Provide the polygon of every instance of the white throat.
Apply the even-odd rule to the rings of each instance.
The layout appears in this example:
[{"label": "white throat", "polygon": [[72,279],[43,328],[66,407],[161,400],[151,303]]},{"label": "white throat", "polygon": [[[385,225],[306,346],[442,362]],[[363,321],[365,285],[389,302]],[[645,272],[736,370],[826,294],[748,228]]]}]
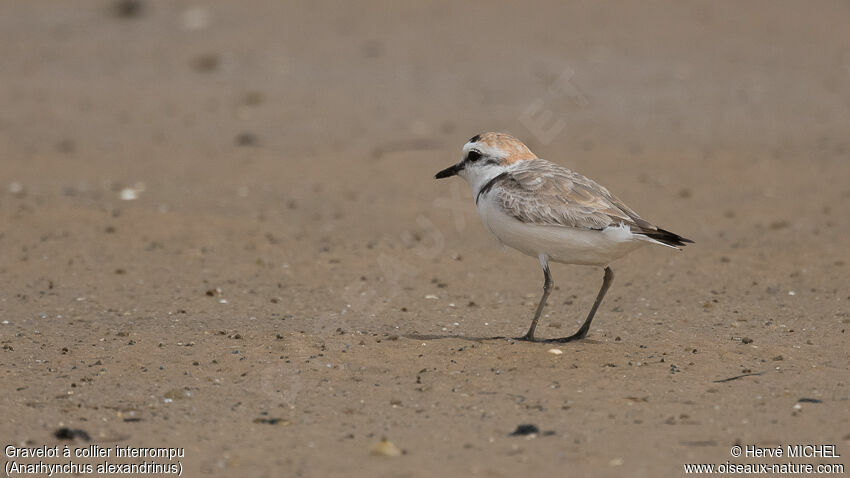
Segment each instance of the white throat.
[{"label": "white throat", "polygon": [[494,165],[480,165],[468,166],[459,172],[459,176],[463,177],[470,186],[473,194],[473,199],[477,198],[480,191],[488,182],[509,169],[508,167],[500,165]]}]

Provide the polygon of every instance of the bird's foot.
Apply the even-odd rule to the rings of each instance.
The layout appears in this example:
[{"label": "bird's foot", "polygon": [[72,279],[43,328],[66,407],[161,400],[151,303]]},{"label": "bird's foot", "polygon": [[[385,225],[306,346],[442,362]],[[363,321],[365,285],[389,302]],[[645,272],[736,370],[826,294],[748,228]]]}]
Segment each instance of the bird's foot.
[{"label": "bird's foot", "polygon": [[542,342],[542,340],[537,339],[532,336],[525,335],[521,337],[508,337],[502,336],[492,337],[487,340],[501,340],[513,341],[536,342]]},{"label": "bird's foot", "polygon": [[533,335],[528,334],[524,335],[524,336],[515,338],[512,340],[518,341],[537,342],[540,341],[533,336]]},{"label": "bird's foot", "polygon": [[545,342],[554,343],[566,343],[580,340],[584,339],[586,334],[576,334],[567,337],[557,338],[545,340]]}]

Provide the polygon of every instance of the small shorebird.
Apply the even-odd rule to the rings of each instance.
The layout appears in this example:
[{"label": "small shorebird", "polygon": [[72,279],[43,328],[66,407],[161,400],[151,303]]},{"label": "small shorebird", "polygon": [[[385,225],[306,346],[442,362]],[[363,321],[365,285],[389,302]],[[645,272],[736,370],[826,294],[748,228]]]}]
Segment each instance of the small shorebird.
[{"label": "small shorebird", "polygon": [[610,192],[589,178],[538,157],[522,142],[507,134],[488,132],[473,137],[463,146],[462,161],[437,173],[436,180],[458,175],[464,178],[471,187],[480,217],[485,225],[502,243],[540,260],[544,274],[543,294],[535,312],[528,332],[518,340],[535,341],[534,332],[553,285],[548,263],[553,262],[604,267],[603,284],[584,323],[576,333],[568,337],[546,340],[550,342],[567,342],[584,338],[588,332],[591,322],[613,279],[613,272],[608,263],[646,244],[658,244],[677,249],[692,241],[647,222]]}]

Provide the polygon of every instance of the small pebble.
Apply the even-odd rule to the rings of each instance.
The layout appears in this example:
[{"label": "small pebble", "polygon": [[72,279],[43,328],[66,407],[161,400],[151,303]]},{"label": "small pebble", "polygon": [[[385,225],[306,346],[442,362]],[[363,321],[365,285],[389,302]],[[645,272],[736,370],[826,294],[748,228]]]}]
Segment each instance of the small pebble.
[{"label": "small pebble", "polygon": [[24,191],[24,187],[21,183],[17,182],[13,182],[8,185],[8,192],[14,195],[19,195],[23,193]]},{"label": "small pebble", "polygon": [[258,138],[255,134],[248,132],[243,132],[236,136],[236,144],[239,146],[254,146],[258,144]]},{"label": "small pebble", "polygon": [[261,424],[276,425],[285,426],[290,425],[291,422],[288,420],[280,418],[255,418],[252,423]]},{"label": "small pebble", "polygon": [[381,456],[396,457],[402,454],[401,450],[394,444],[386,439],[382,439],[382,440],[372,445],[370,449],[371,454],[377,456]]},{"label": "small pebble", "polygon": [[207,53],[209,54],[204,54],[197,57],[192,61],[192,65],[196,71],[206,73],[212,72],[218,69],[221,61],[219,55],[214,53]]},{"label": "small pebble", "polygon": [[186,30],[192,31],[205,29],[210,25],[211,19],[210,11],[206,7],[195,6],[184,11],[181,17],[181,26]]},{"label": "small pebble", "polygon": [[513,432],[508,435],[513,436],[525,436],[539,433],[539,429],[536,425],[530,424],[519,424]]},{"label": "small pebble", "polygon": [[191,397],[191,393],[187,390],[183,389],[173,389],[166,392],[163,396],[168,401],[179,400],[185,399]]},{"label": "small pebble", "polygon": [[135,189],[131,188],[125,188],[120,191],[119,196],[121,200],[128,201],[135,200],[139,198],[139,191]]},{"label": "small pebble", "polygon": [[132,18],[140,16],[143,13],[144,5],[141,0],[117,0],[113,6],[113,11],[114,15],[120,18]]},{"label": "small pebble", "polygon": [[62,427],[54,431],[54,435],[56,439],[63,440],[69,440],[80,439],[86,441],[90,441],[91,439],[90,435],[84,430],[80,429],[71,429],[66,427]]}]

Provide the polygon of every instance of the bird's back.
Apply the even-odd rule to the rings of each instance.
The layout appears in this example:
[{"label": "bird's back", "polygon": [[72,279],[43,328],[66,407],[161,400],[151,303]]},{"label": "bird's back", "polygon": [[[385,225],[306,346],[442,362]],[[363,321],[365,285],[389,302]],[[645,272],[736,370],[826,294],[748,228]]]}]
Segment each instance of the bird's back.
[{"label": "bird's back", "polygon": [[559,262],[605,264],[647,242],[656,242],[675,247],[688,240],[657,227],[646,221],[604,187],[583,175],[542,159],[533,159],[517,163],[482,188],[478,198],[479,212],[490,230],[506,244],[533,256],[545,253]]}]

